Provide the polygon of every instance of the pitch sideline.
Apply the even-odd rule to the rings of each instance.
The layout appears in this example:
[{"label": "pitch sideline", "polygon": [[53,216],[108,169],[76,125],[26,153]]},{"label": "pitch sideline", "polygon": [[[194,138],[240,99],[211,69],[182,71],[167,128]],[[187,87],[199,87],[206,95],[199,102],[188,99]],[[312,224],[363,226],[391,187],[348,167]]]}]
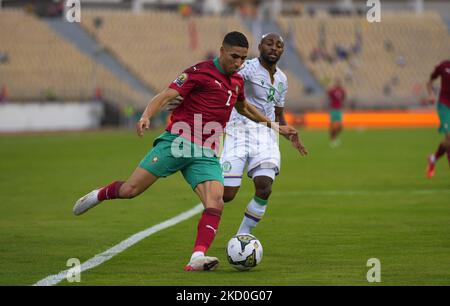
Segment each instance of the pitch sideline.
[{"label": "pitch sideline", "polygon": [[[193,208],[170,219],[146,229],[133,235],[116,245],[102,253],[96,255],[92,258],[88,260],[81,265],[81,272],[91,269],[107,261],[118,254],[154,233],[175,225],[190,218],[199,213],[203,210],[203,205],[200,203]],[[391,193],[395,194],[409,192],[405,190],[391,190],[379,191],[357,190],[326,190],[308,191],[291,191],[280,195],[282,196],[291,195],[315,195],[326,196],[345,195],[349,196],[362,195],[385,195]],[[60,282],[66,278],[69,271],[69,268],[56,274],[48,276],[34,284],[33,286],[51,286]],[[423,190],[414,190],[408,191],[414,194],[421,194],[423,195],[443,192],[444,193],[450,192],[449,190],[431,189],[425,189]]]},{"label": "pitch sideline", "polygon": [[[203,205],[200,203],[191,209],[172,218],[153,226],[133,235],[102,253],[96,255],[82,264],[80,268],[80,273],[93,268],[105,262],[147,237],[157,232],[175,225],[194,216],[203,210]],[[70,269],[68,269],[57,273],[59,274],[50,275],[34,284],[33,286],[52,286],[66,279],[68,273]]]}]

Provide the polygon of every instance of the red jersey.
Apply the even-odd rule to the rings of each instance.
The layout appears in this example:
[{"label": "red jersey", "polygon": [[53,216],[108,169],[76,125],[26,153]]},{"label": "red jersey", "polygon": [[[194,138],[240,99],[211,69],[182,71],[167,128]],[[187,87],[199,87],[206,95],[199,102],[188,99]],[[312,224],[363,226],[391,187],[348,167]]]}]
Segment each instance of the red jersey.
[{"label": "red jersey", "polygon": [[[183,98],[183,102],[174,110],[170,118],[170,122],[166,128],[167,131],[173,134],[178,134],[197,144],[216,149],[215,143],[211,143],[211,137],[213,134],[218,141],[230,116],[232,110],[236,102],[245,100],[244,91],[244,79],[238,74],[226,75],[220,66],[217,57],[215,59],[199,63],[187,69],[174,81],[170,84],[169,88],[178,91]],[[187,125],[190,127],[190,136],[185,129],[179,128]],[[204,142],[209,138],[208,143]]]},{"label": "red jersey", "polygon": [[446,60],[448,61],[444,61],[437,66],[434,71],[431,75],[431,80],[435,80],[436,78],[441,77],[441,87],[440,91],[439,102],[440,102],[450,107],[450,60]]},{"label": "red jersey", "polygon": [[341,109],[343,105],[343,101],[345,98],[346,94],[343,88],[339,87],[334,87],[327,91],[328,95],[331,109]]}]

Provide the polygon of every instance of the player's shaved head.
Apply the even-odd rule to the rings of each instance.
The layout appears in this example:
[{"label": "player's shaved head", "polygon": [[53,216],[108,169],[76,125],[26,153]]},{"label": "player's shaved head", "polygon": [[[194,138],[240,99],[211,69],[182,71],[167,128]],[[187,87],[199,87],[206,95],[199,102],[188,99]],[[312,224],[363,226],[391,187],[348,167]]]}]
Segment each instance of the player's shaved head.
[{"label": "player's shaved head", "polygon": [[276,33],[270,32],[272,33],[267,33],[263,35],[262,36],[260,42],[261,43],[262,43],[267,39],[273,39],[281,41],[283,44],[284,42],[282,36]]}]

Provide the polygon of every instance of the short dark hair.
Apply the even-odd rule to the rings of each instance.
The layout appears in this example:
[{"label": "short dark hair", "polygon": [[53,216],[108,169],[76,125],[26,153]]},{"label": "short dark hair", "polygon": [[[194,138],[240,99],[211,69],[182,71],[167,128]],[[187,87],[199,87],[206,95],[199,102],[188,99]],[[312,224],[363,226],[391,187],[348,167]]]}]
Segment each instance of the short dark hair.
[{"label": "short dark hair", "polygon": [[225,35],[223,42],[224,45],[235,46],[246,48],[248,49],[249,48],[249,44],[247,39],[245,35],[240,32],[234,31]]}]

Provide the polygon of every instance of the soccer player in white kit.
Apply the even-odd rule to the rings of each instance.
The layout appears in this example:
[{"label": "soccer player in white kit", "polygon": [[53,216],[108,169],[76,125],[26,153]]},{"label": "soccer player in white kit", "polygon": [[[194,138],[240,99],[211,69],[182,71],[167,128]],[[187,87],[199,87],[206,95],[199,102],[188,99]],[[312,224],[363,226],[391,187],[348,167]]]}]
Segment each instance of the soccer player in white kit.
[{"label": "soccer player in white kit", "polygon": [[[277,134],[265,126],[249,120],[233,110],[225,131],[225,137],[223,150],[220,161],[222,166],[225,187],[223,201],[228,202],[234,199],[240,187],[245,166],[247,165],[247,175],[254,180],[255,193],[246,208],[242,222],[238,230],[238,234],[250,233],[262,218],[266,210],[274,179],[280,170],[280,154]],[[270,120],[279,122],[281,126],[286,124],[283,112],[285,99],[288,87],[286,75],[276,65],[284,50],[284,43],[282,37],[275,33],[270,33],[263,36],[258,47],[261,55],[257,58],[248,60],[239,72],[245,81],[245,94],[249,103],[253,105]],[[291,137],[289,140],[302,156],[308,153],[298,137]]]}]

